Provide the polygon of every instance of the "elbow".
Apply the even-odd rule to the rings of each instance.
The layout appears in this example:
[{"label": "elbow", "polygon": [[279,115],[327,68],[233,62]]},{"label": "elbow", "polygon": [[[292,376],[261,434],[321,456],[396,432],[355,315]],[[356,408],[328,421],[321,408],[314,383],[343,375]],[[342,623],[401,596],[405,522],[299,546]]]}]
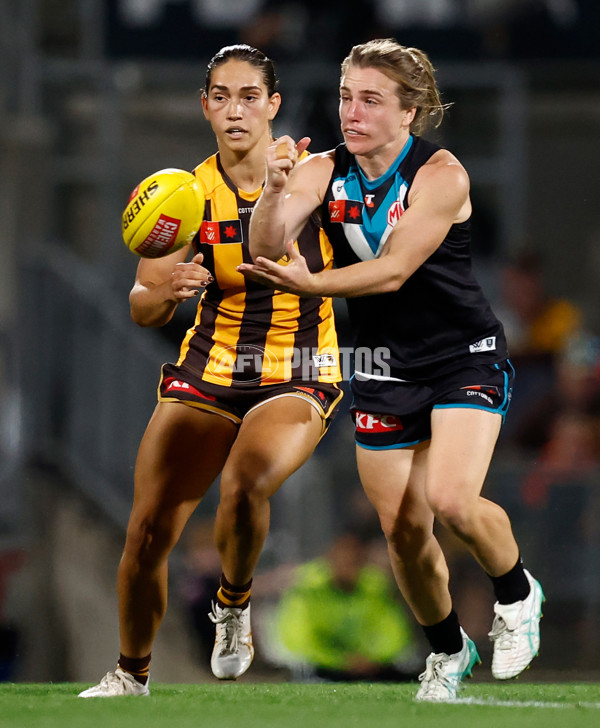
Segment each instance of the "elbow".
[{"label": "elbow", "polygon": [[382,283],[380,293],[393,293],[397,291],[401,288],[404,283],[406,279],[404,275],[398,274],[394,274],[385,279]]},{"label": "elbow", "polygon": [[140,327],[145,328],[157,328],[162,326],[168,321],[161,318],[159,319],[155,316],[150,315],[147,311],[136,309],[133,305],[130,308],[130,316],[133,322]]},{"label": "elbow", "polygon": [[286,253],[284,244],[277,251],[273,245],[262,245],[259,243],[254,243],[250,242],[249,250],[252,260],[255,261],[257,257],[262,257],[273,261],[277,261]]},{"label": "elbow", "polygon": [[134,323],[141,327],[148,327],[152,326],[152,323],[132,308],[130,308],[130,317]]},{"label": "elbow", "polygon": [[132,321],[136,324],[141,327],[146,327],[150,325],[150,324],[143,308],[144,307],[137,306],[135,301],[135,297],[132,292],[129,298],[129,307],[130,317]]}]

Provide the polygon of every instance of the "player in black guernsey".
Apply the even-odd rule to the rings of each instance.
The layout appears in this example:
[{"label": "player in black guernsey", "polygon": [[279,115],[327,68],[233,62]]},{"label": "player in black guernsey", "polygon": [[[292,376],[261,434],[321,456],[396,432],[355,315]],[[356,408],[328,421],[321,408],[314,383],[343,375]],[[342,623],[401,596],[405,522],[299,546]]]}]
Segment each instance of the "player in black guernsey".
[{"label": "player in black guernsey", "polygon": [[[280,293],[245,279],[235,268],[242,260],[250,260],[247,231],[250,213],[265,180],[265,152],[272,140],[271,123],[281,105],[272,61],[259,51],[243,44],[222,49],[209,64],[201,105],[217,139],[218,152],[193,170],[205,197],[205,220],[194,244],[161,259],[140,261],[130,298],[132,319],[141,326],[162,326],[170,320],[179,304],[192,298],[198,301],[195,320],[183,340],[178,362],[163,366],[156,407],[141,442],[136,463],[134,500],[117,579],[121,652],[116,670],[108,672],[99,684],[80,693],[83,698],[147,694],[151,650],[167,606],[168,558],[186,523],[218,475],[220,499],[215,522],[215,541],[221,558],[222,574],[211,617],[217,628],[211,663],[213,674],[220,679],[236,679],[250,667],[254,653],[250,621],[251,582],[269,527],[271,495],[312,455],[341,396],[336,334],[331,300]],[[332,249],[317,220],[304,229],[298,243],[316,270],[332,265]]]},{"label": "player in black guernsey", "polygon": [[[256,263],[239,267],[245,274],[287,292],[346,297],[356,337],[355,366],[352,387],[359,472],[364,489],[379,514],[398,585],[432,647],[416,698],[428,701],[454,700],[460,683],[479,659],[475,645],[464,633],[452,605],[447,564],[433,530],[435,518],[460,539],[491,578],[496,596],[491,638],[494,643],[492,674],[501,680],[517,676],[537,654],[543,593],[540,585],[524,568],[506,511],[480,495],[511,393],[513,373],[503,331],[471,271],[469,222],[471,214],[468,175],[454,155],[420,137],[429,121],[441,121],[443,110],[432,66],[425,53],[385,38],[354,47],[341,66],[340,119],[345,144],[297,163],[296,153],[305,149],[310,139],[280,138],[269,147],[267,183],[251,218],[250,249]],[[316,209],[334,246],[335,269],[311,274],[303,257],[290,242]],[[275,263],[285,249],[293,262],[285,268]]]}]

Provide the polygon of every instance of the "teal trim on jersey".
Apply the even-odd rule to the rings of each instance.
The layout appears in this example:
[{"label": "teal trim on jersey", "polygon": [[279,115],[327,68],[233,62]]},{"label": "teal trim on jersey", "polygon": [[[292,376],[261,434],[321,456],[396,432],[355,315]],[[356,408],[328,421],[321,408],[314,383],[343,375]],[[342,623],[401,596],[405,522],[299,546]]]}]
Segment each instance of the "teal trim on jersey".
[{"label": "teal trim on jersey", "polygon": [[388,179],[397,172],[398,168],[409,152],[413,144],[413,137],[411,134],[408,139],[397,158],[383,175],[373,180],[369,180],[365,175],[363,171],[358,164],[351,166],[355,166],[361,178],[363,185],[368,189],[375,189],[383,184]]},{"label": "teal trim on jersey", "polygon": [[396,444],[385,446],[370,446],[357,441],[354,443],[359,447],[370,450],[382,450],[401,449],[413,446],[431,439],[430,437],[411,442],[406,443]]},{"label": "teal trim on jersey", "polygon": [[393,204],[400,201],[402,187],[408,188],[408,184],[399,172],[399,168],[413,145],[413,136],[411,135],[396,159],[387,171],[375,180],[368,180],[355,158],[348,171],[346,177],[336,177],[333,183],[343,181],[344,189],[347,199],[365,201],[365,190],[371,190],[375,191],[390,180],[392,180],[384,199],[378,202],[378,207],[372,215],[363,209],[362,220],[360,227],[371,251],[377,256],[380,249],[384,235],[388,229],[388,211]]}]

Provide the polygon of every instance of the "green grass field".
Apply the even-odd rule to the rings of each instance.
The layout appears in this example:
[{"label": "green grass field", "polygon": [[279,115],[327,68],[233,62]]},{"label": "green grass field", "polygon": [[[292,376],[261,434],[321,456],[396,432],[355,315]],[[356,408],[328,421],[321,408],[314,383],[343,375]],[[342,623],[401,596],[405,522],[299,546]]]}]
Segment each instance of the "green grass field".
[{"label": "green grass field", "polygon": [[455,705],[418,704],[413,701],[415,685],[368,684],[224,683],[196,685],[153,684],[151,697],[77,700],[77,692],[86,686],[70,683],[50,684],[0,684],[0,727],[5,728],[158,728],[323,728],[396,728],[416,726],[420,728],[514,728],[518,727],[553,728],[596,728],[600,723],[600,685],[593,683],[538,684],[524,683],[498,684],[469,684],[461,694],[460,702]]}]

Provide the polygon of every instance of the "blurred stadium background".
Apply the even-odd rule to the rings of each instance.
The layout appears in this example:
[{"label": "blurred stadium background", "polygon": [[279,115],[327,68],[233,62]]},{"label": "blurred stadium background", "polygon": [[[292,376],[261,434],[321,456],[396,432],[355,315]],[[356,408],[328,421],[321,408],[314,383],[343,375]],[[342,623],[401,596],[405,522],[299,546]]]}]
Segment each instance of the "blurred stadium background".
[{"label": "blurred stadium background", "polygon": [[[268,52],[278,64],[283,103],[274,132],[313,136],[313,152],[338,144],[336,87],[340,62],[353,43],[386,35],[426,50],[436,65],[445,102],[455,103],[437,138],[456,152],[471,174],[475,207],[475,265],[497,309],[510,318],[517,308],[502,280],[511,260],[535,256],[548,299],[567,301],[578,317],[568,336],[544,350],[518,350],[516,399],[485,489],[509,509],[528,565],[544,584],[548,597],[541,654],[531,678],[585,679],[597,675],[600,646],[600,429],[598,424],[600,235],[598,216],[600,153],[600,23],[598,0],[361,0],[338,2],[245,0],[4,0],[0,2],[0,429],[0,679],[32,681],[95,680],[118,656],[114,579],[131,498],[133,464],[138,443],[154,404],[159,364],[176,357],[179,337],[192,319],[194,309],[181,306],[175,321],[162,331],[139,331],[129,319],[127,297],[137,262],[120,240],[120,214],[134,185],[152,171],[169,166],[190,168],[214,151],[213,137],[201,114],[198,91],[203,86],[206,63],[222,45],[245,40]],[[340,529],[360,517],[369,521],[354,468],[351,423],[344,410],[308,465],[274,499],[272,531],[260,565],[264,572],[320,555]],[[153,678],[171,682],[208,678],[205,664],[194,651],[182,593],[191,558],[184,543],[173,557],[171,609],[154,651]],[[491,596],[486,582],[456,545],[448,542],[459,608],[471,635],[485,642]],[[557,371],[565,361],[585,377],[577,405],[562,407]],[[216,487],[199,514],[210,518],[218,497]],[[342,344],[348,336],[343,305],[338,306]],[[527,423],[527,415],[551,404],[543,418]],[[266,662],[253,675],[272,675]]]}]

